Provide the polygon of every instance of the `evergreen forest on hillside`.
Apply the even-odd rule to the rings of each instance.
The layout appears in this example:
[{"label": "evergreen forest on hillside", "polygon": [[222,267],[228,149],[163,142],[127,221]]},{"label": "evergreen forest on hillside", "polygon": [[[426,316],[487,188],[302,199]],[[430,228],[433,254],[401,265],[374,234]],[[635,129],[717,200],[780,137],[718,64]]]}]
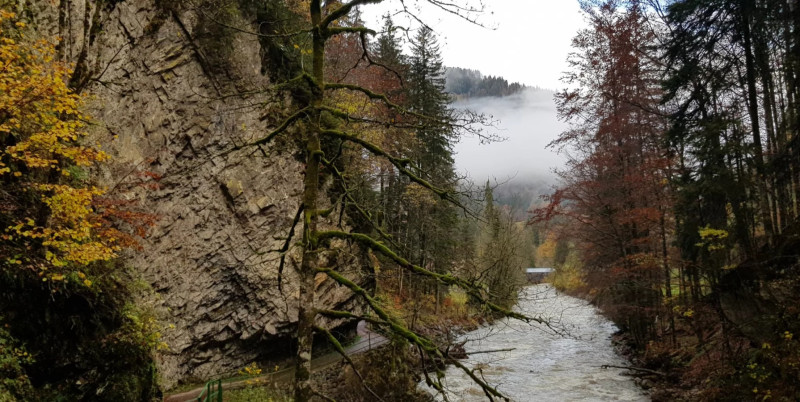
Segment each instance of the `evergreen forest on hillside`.
[{"label": "evergreen forest on hillside", "polygon": [[467,97],[508,96],[519,92],[526,89],[526,85],[515,82],[510,83],[504,78],[496,76],[484,76],[481,71],[455,67],[445,68],[445,73],[446,83],[445,90],[456,98]]}]

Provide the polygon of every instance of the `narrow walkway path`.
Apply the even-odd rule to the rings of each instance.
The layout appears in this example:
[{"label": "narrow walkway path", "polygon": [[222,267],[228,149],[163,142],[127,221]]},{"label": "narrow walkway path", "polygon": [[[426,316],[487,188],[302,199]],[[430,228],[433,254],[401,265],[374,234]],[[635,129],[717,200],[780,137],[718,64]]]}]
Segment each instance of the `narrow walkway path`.
[{"label": "narrow walkway path", "polygon": [[[360,322],[357,329],[358,340],[355,343],[345,348],[345,352],[349,356],[360,354],[379,347],[389,342],[387,338],[368,329]],[[223,390],[228,390],[242,388],[255,382],[267,384],[276,383],[286,383],[291,381],[294,376],[294,367],[290,367],[279,371],[245,379],[234,380],[228,383],[223,378]],[[338,352],[333,352],[312,359],[312,372],[318,371],[340,362],[344,359]],[[164,402],[182,402],[195,401],[203,390],[204,386],[176,394],[165,396]]]}]

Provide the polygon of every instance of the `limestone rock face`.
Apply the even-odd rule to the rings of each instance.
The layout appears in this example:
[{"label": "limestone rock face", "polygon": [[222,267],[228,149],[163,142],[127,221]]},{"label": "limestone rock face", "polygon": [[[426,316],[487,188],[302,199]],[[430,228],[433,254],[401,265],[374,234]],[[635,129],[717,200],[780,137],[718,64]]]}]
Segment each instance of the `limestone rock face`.
[{"label": "limestone rock face", "polygon": [[[198,14],[190,9],[165,9],[153,0],[121,1],[38,1],[33,4],[38,31],[66,38],[61,52],[85,77],[83,92],[89,95],[90,113],[94,120],[91,136],[111,154],[113,161],[102,173],[114,196],[134,202],[135,207],[156,215],[157,221],[139,251],[131,252],[125,262],[141,273],[156,291],[153,302],[169,326],[161,333],[169,349],[160,353],[159,368],[167,389],[180,381],[200,380],[235,371],[250,362],[287,348],[297,319],[296,252],[288,252],[280,290],[278,286],[279,255],[298,209],[302,187],[302,164],[285,143],[230,152],[234,146],[258,138],[271,129],[262,117],[290,105],[269,105],[263,91],[271,82],[262,74],[261,49],[256,36],[233,32],[225,42],[225,66],[214,65],[196,35]],[[349,292],[318,277],[318,304],[332,307],[356,308]],[[97,29],[86,33],[84,21],[87,15]],[[349,268],[359,270],[351,257]],[[240,26],[249,26],[241,16]],[[295,233],[302,233],[301,222]]]}]

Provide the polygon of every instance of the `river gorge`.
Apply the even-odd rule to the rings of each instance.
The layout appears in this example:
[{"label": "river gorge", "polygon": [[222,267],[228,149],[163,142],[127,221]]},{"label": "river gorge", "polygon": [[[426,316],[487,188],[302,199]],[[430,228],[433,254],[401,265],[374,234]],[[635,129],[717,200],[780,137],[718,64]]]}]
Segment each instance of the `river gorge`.
[{"label": "river gorge", "polygon": [[[626,366],[627,362],[614,351],[610,337],[617,329],[613,323],[601,316],[598,310],[583,300],[561,294],[547,284],[528,286],[522,292],[515,310],[528,316],[545,318],[554,329],[540,324],[505,319],[463,335],[461,341],[466,340],[465,348],[470,357],[463,361],[469,368],[480,367],[484,378],[514,401],[644,401],[650,400],[633,381],[632,377],[621,375],[626,370],[600,367],[604,365]],[[483,401],[487,397],[460,369],[451,366],[447,369],[445,382],[449,400],[470,401]]]}]

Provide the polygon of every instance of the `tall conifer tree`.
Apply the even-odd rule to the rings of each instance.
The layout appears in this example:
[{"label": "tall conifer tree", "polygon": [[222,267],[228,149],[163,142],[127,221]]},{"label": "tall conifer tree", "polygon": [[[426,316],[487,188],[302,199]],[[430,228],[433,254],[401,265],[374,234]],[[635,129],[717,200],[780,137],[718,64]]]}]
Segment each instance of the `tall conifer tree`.
[{"label": "tall conifer tree", "polygon": [[[445,73],[438,43],[435,35],[429,27],[422,27],[412,42],[408,79],[408,100],[410,109],[421,117],[417,118],[416,142],[412,155],[419,173],[438,186],[454,192],[456,175],[454,170],[453,147],[456,137],[453,127],[453,112],[449,107],[450,99],[445,90]],[[417,253],[417,259],[421,265],[428,266],[436,272],[445,272],[450,270],[454,258],[455,236],[454,230],[457,222],[457,215],[454,205],[443,200],[421,199],[418,208],[409,212],[409,224],[411,228],[411,250]],[[438,283],[435,291],[438,307],[440,296]],[[413,196],[414,192],[412,187],[407,193]]]}]

